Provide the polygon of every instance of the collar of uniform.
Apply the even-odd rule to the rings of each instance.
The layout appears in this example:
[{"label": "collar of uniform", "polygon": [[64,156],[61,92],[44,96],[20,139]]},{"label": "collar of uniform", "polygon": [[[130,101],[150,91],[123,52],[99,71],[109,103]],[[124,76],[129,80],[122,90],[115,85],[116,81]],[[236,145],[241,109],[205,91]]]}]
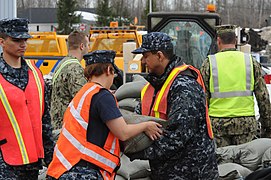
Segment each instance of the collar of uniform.
[{"label": "collar of uniform", "polygon": [[0,56],[0,73],[2,74],[6,74],[11,75],[15,73],[16,74],[18,70],[21,70],[19,69],[23,70],[28,71],[28,66],[23,58],[21,58],[21,68],[14,68],[7,64],[5,60],[4,60],[2,56]]},{"label": "collar of uniform", "polygon": [[67,55],[66,58],[67,59],[76,59],[79,60],[77,58],[71,55]]},{"label": "collar of uniform", "polygon": [[219,51],[219,52],[232,51],[237,51],[237,49],[235,48],[226,48]]}]

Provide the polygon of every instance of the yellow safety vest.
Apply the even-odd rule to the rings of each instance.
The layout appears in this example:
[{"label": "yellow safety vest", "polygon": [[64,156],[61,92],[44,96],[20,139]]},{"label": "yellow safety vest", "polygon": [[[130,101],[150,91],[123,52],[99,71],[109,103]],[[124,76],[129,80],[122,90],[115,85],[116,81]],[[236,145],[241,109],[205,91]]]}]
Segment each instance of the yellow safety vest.
[{"label": "yellow safety vest", "polygon": [[236,51],[228,51],[224,52],[220,52],[214,55],[209,55],[210,67],[210,79],[209,84],[211,97],[209,107],[209,115],[213,117],[230,117],[251,116],[255,116],[254,107],[254,99],[253,95],[254,87],[254,81],[253,66],[252,59],[250,55],[242,52]]}]

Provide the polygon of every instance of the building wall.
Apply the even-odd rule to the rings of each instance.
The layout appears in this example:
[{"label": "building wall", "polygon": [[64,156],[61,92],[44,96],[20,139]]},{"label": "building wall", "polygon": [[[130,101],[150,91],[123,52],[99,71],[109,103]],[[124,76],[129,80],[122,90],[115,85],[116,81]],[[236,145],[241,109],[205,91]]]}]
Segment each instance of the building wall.
[{"label": "building wall", "polygon": [[56,23],[47,23],[49,24],[45,23],[40,23],[38,24],[33,23],[29,24],[29,31],[31,32],[35,32],[39,31],[44,32],[42,31],[50,32],[55,31],[55,28],[59,25]]},{"label": "building wall", "polygon": [[9,18],[13,18],[17,16],[17,11],[16,0],[0,0],[0,19]]},{"label": "building wall", "polygon": [[[17,17],[17,11],[16,0],[0,0],[0,19],[8,18],[12,18]],[[2,48],[0,45],[0,53],[2,52]]]}]

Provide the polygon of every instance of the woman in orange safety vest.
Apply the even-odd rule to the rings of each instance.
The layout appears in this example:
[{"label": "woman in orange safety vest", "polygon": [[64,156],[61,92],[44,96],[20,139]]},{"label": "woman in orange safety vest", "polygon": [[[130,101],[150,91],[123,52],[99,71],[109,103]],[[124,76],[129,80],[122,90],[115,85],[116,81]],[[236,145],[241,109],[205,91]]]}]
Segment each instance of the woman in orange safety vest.
[{"label": "woman in orange safety vest", "polygon": [[84,73],[88,82],[76,95],[69,105],[65,113],[62,130],[56,144],[53,159],[48,168],[48,173],[49,179],[68,179],[72,178],[81,179],[114,179],[116,171],[120,165],[120,150],[119,139],[124,141],[144,131],[153,140],[159,138],[162,132],[159,124],[152,122],[146,122],[138,124],[128,125],[125,122],[118,108],[116,100],[109,89],[113,83],[114,77],[114,72],[119,71],[114,63],[115,53],[114,51],[99,50],[85,55],[84,57],[87,66]]}]

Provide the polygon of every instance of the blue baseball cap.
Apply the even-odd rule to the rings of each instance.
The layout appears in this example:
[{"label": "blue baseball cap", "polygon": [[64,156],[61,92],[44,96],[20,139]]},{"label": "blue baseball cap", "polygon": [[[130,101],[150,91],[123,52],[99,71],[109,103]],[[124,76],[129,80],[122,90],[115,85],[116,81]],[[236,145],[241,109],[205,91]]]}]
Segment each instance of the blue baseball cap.
[{"label": "blue baseball cap", "polygon": [[141,54],[145,52],[156,51],[162,50],[166,50],[173,49],[173,45],[171,41],[172,41],[171,37],[166,34],[167,33],[157,32],[153,32],[146,34],[142,36],[142,43],[141,47],[138,48],[131,52],[134,54]]},{"label": "blue baseball cap", "polygon": [[5,34],[13,38],[26,39],[33,37],[27,32],[29,31],[28,27],[28,23],[29,23],[28,19],[22,18],[16,18],[12,19],[4,19],[0,20],[0,32]]},{"label": "blue baseball cap", "polygon": [[97,63],[111,63],[113,65],[114,69],[117,74],[120,74],[120,72],[119,68],[115,65],[114,61],[115,55],[116,57],[116,52],[112,50],[97,50],[90,53],[84,55],[83,57],[86,63],[86,65],[89,65]]}]

